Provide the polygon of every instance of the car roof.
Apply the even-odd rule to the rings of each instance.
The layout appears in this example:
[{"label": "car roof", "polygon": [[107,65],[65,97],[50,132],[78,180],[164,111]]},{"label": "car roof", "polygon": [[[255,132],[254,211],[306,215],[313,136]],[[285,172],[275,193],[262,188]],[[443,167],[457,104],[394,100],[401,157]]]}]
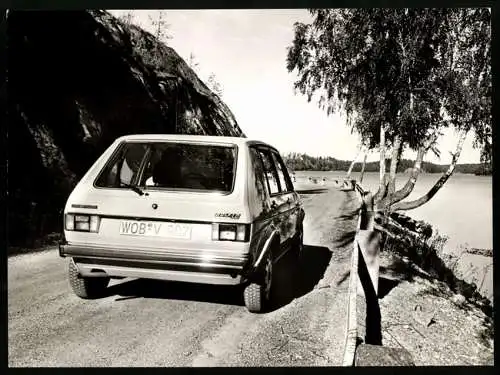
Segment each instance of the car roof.
[{"label": "car roof", "polygon": [[244,137],[213,136],[205,135],[168,134],[132,134],[123,136],[117,139],[119,141],[180,141],[197,142],[218,143],[225,144],[230,143],[239,146],[243,146],[260,145],[276,149],[276,148],[262,141],[251,139]]}]

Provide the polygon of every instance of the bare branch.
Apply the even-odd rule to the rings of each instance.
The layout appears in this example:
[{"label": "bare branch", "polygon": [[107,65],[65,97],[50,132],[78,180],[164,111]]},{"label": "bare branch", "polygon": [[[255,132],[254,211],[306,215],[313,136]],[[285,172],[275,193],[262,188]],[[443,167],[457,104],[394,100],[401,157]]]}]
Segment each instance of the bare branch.
[{"label": "bare branch", "polygon": [[392,211],[403,210],[408,210],[416,208],[424,204],[430,200],[441,188],[446,182],[453,173],[456,165],[458,161],[463,145],[467,135],[467,131],[463,131],[460,136],[457,146],[456,151],[452,156],[452,160],[448,169],[441,177],[436,183],[426,194],[419,198],[415,200],[408,202],[400,202],[395,204],[391,207]]},{"label": "bare branch", "polygon": [[418,149],[413,169],[411,170],[410,175],[406,183],[403,188],[393,194],[388,203],[390,206],[404,199],[410,195],[414,188],[416,182],[421,171],[421,166],[425,155],[430,147],[434,144],[437,139],[437,135],[435,132],[431,137],[428,143],[424,145]]}]

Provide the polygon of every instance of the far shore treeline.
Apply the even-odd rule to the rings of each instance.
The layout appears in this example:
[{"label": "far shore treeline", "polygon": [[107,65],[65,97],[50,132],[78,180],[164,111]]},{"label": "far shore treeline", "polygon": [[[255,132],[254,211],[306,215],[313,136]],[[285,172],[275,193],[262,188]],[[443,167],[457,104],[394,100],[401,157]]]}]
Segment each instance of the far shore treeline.
[{"label": "far shore treeline", "polygon": [[[352,161],[339,160],[332,157],[314,157],[306,154],[290,153],[284,156],[287,167],[292,171],[312,170],[319,171],[347,171]],[[491,175],[491,166],[479,163],[472,164],[456,164],[455,173],[462,173],[480,175]],[[422,162],[422,172],[427,173],[443,173],[448,169],[448,165],[440,165],[427,162]],[[414,160],[402,159],[398,166],[398,172],[404,172],[414,167]],[[367,162],[365,166],[365,172],[379,172],[379,161],[373,162]],[[355,163],[353,170],[355,172],[361,172],[362,161]],[[390,159],[386,159],[386,171],[389,171]]]}]

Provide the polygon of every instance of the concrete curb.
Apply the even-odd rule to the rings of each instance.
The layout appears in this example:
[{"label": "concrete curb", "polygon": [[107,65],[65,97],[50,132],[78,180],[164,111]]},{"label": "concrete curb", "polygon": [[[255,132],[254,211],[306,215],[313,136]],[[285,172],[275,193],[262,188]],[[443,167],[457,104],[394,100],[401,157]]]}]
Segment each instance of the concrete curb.
[{"label": "concrete curb", "polygon": [[[353,250],[351,260],[348,294],[347,323],[345,338],[345,342],[343,360],[343,366],[352,367],[354,364],[355,355],[357,343],[357,299],[358,277],[358,246],[356,236],[355,236],[353,243]],[[356,183],[354,183],[355,189],[359,194],[360,201],[362,202],[362,194],[364,193],[361,187]],[[358,233],[361,223],[361,209],[358,215],[358,221],[356,229],[356,233]]]},{"label": "concrete curb", "polygon": [[[358,224],[354,241],[354,246],[353,259],[356,259],[356,268],[353,268],[354,262],[351,265],[351,270],[349,292],[348,321],[344,359],[344,366],[364,367],[365,366],[415,366],[412,355],[406,349],[389,347],[382,345],[372,345],[364,343],[358,346],[357,343],[357,299],[358,285],[362,289],[359,276],[358,265],[365,260],[362,248],[363,244],[359,236],[363,210],[361,208],[358,219]],[[364,276],[371,278],[371,283],[374,288],[373,292],[378,303],[378,295],[377,291],[378,279],[378,265],[376,266],[377,272],[373,277],[365,262],[364,268],[368,274]],[[353,182],[355,188],[358,192],[361,200],[365,193],[361,186],[355,182]],[[368,298],[365,291],[363,293],[366,302],[368,305]],[[365,314],[369,313],[369,306]],[[360,255],[364,258],[359,259]]]}]

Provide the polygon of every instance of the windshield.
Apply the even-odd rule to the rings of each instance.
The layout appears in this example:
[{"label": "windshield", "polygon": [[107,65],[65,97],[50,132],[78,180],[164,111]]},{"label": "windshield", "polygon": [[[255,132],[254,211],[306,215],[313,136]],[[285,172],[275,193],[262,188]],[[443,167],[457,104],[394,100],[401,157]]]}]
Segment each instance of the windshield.
[{"label": "windshield", "polygon": [[219,145],[165,142],[124,142],[119,148],[108,164],[102,170],[95,183],[96,187],[129,189],[131,185],[149,189],[169,189],[207,191],[230,192],[233,188],[237,149],[235,145]]}]

